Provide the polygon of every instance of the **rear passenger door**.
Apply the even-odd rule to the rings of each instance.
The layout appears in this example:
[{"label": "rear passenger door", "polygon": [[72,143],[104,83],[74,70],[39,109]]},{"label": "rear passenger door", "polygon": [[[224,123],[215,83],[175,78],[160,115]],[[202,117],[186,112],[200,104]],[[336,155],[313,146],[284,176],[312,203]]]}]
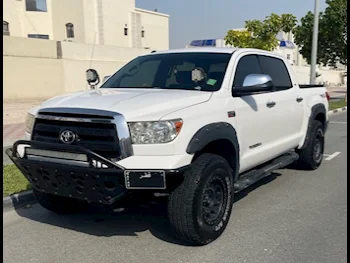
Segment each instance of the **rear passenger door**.
[{"label": "rear passenger door", "polygon": [[260,55],[258,56],[263,74],[266,74],[270,76],[275,87],[274,91],[271,95],[271,100],[276,103],[273,109],[270,113],[274,120],[274,125],[270,127],[274,129],[275,139],[276,139],[271,146],[271,150],[281,154],[297,146],[302,136],[301,131],[304,111],[303,106],[304,102],[297,99],[299,96],[297,87],[293,85],[291,78],[285,63],[281,58],[270,56]]}]

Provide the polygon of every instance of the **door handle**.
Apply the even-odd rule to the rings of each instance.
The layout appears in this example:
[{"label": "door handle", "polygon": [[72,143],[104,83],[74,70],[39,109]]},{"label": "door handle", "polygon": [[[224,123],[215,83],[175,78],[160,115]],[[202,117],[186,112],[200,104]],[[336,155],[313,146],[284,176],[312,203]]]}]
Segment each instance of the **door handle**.
[{"label": "door handle", "polygon": [[298,103],[302,102],[303,100],[303,98],[301,97],[297,97],[296,100]]},{"label": "door handle", "polygon": [[267,101],[266,106],[269,108],[271,108],[275,106],[276,104],[276,102],[272,101],[268,102]]}]

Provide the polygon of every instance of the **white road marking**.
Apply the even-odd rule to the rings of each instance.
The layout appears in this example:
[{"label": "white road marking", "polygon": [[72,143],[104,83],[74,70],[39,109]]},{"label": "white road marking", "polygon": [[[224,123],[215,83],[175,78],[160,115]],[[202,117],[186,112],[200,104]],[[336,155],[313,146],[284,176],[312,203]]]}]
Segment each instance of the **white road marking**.
[{"label": "white road marking", "polygon": [[331,121],[328,123],[335,124],[347,124],[347,122],[339,122],[335,121]]},{"label": "white road marking", "polygon": [[340,154],[342,152],[336,152],[328,156],[325,160],[329,161],[330,160],[331,160]]}]

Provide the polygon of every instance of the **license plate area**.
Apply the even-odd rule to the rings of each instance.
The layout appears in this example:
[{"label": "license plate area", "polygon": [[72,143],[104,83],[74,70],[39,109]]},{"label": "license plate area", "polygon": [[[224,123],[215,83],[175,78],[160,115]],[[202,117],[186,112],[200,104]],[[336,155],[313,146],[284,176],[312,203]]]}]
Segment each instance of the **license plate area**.
[{"label": "license plate area", "polygon": [[127,189],[165,189],[166,187],[165,172],[161,170],[150,170],[146,171],[132,170],[126,170],[124,173],[125,181],[125,185]]}]

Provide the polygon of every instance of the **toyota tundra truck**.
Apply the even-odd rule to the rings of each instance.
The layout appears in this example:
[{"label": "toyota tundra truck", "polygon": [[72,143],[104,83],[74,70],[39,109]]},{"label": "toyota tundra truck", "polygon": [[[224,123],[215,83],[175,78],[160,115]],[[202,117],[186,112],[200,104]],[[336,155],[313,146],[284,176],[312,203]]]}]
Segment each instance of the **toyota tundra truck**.
[{"label": "toyota tundra truck", "polygon": [[[265,177],[275,170],[289,166],[312,170],[316,169],[321,165],[328,119],[328,95],[324,86],[298,85],[287,60],[275,53],[254,49],[214,48],[195,48],[156,52],[137,57],[108,78],[102,86],[86,91],[55,97],[28,112],[26,124],[26,138],[16,142],[6,153],[30,182],[38,202],[45,208],[57,213],[77,212],[90,203],[105,206],[121,205],[132,195],[144,196],[157,193],[166,196],[169,221],[177,237],[187,243],[195,245],[205,245],[218,238],[227,226],[232,211],[233,195]],[[89,83],[96,82],[97,72],[91,69],[87,74]]]}]

